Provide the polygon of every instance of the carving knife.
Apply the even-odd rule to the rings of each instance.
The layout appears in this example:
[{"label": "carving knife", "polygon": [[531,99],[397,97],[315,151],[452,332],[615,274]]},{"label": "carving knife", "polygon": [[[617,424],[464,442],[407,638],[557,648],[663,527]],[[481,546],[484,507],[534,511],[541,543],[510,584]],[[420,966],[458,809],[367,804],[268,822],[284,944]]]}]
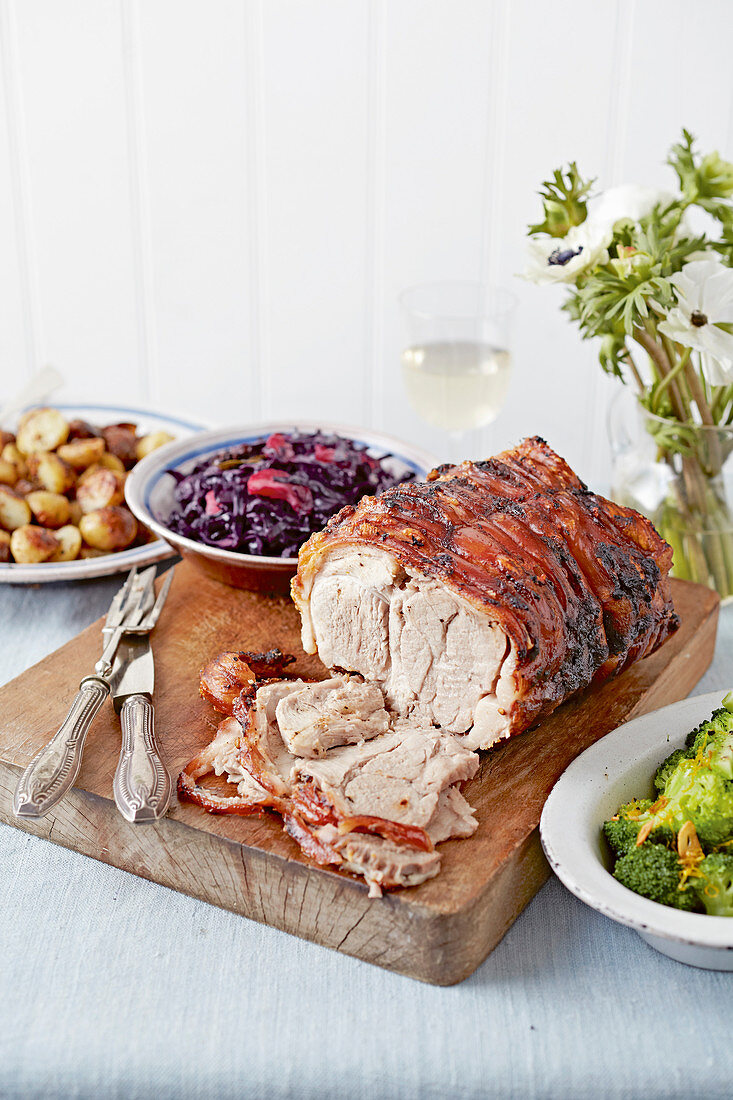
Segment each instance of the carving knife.
[{"label": "carving knife", "polygon": [[125,819],[135,824],[151,823],[157,821],[165,814],[170,802],[172,790],[171,778],[161,758],[155,734],[152,698],[154,686],[154,663],[148,635],[134,635],[126,634],[120,642],[110,680],[115,710],[119,713],[122,733],[122,748],[113,784],[114,798],[119,811]]}]

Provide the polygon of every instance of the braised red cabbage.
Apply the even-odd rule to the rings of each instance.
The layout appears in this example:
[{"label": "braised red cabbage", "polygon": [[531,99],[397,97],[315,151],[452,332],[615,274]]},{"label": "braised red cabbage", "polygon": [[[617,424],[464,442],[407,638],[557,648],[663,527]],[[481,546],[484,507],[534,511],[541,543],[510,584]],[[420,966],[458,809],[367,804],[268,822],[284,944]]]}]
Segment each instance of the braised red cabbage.
[{"label": "braised red cabbage", "polygon": [[377,459],[367,453],[366,448],[342,437],[319,432],[287,434],[278,433],[205,457],[188,475],[174,469],[166,471],[177,481],[174,492],[177,506],[168,517],[158,517],[172,531],[210,546],[250,554],[278,557],[296,557],[299,547],[345,505],[355,505],[365,494],[373,495],[400,482],[414,480],[416,474],[407,470],[398,476],[390,469],[389,454]]}]

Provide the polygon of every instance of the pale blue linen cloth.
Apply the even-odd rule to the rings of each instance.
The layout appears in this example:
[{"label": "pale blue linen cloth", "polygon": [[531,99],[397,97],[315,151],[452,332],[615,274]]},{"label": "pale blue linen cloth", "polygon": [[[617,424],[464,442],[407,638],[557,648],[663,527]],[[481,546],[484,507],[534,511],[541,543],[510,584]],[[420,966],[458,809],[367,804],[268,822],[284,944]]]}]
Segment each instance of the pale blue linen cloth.
[{"label": "pale blue linen cloth", "polygon": [[[518,1098],[728,1098],[733,1096],[733,975],[691,969],[653,952],[636,935],[583,906],[554,879],[541,891],[480,969],[460,986],[444,989],[426,986],[256,924],[7,827],[0,825],[0,1098],[113,1097],[122,1100],[233,1098],[240,1100],[348,1100],[505,1097]],[[68,638],[103,612],[120,581],[105,580],[74,586],[4,589],[0,595],[0,682],[4,682]],[[733,612],[724,612],[715,660],[696,694],[733,685]]]}]

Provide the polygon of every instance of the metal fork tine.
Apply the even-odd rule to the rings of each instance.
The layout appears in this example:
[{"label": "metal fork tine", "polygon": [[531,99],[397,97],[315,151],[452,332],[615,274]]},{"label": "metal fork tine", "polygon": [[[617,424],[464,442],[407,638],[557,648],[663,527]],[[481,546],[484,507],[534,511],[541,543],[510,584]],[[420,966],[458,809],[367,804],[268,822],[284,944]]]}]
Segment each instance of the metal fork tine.
[{"label": "metal fork tine", "polygon": [[122,586],[120,588],[113,599],[108,612],[105,623],[105,627],[113,627],[120,621],[123,615],[123,608],[127,600],[137,574],[137,567],[133,567]]},{"label": "metal fork tine", "polygon": [[159,592],[154,605],[152,609],[145,618],[145,626],[152,630],[156,623],[167,597],[172,582],[174,569],[171,569],[168,574]]},{"label": "metal fork tine", "polygon": [[157,571],[156,566],[151,566],[138,576],[136,586],[137,590],[136,597],[130,604],[123,617],[121,625],[127,628],[136,628],[154,603],[154,583]]}]

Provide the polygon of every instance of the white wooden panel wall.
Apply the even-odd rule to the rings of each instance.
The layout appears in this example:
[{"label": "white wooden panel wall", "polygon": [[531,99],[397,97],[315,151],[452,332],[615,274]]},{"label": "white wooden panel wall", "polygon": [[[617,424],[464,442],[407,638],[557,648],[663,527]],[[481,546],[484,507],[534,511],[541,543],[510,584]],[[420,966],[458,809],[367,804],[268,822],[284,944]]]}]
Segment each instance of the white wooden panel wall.
[{"label": "white wooden panel wall", "polygon": [[725,0],[607,0],[603,3],[533,0],[0,0],[0,393],[47,360],[66,372],[69,396],[145,402],[219,422],[297,415],[372,424],[441,451],[445,439],[419,421],[406,404],[398,375],[402,330],[395,296],[406,285],[429,279],[485,278],[512,286],[520,299],[514,335],[515,377],[506,410],[494,426],[471,437],[471,450],[487,452],[530,432],[542,432],[593,482],[609,478],[603,419],[612,388],[600,373],[592,346],[582,344],[558,308],[561,295],[514,279],[523,265],[524,227],[537,213],[535,191],[554,166],[572,158],[606,185],[627,180],[664,184],[663,153],[685,124],[708,146],[733,155],[733,4]]}]

